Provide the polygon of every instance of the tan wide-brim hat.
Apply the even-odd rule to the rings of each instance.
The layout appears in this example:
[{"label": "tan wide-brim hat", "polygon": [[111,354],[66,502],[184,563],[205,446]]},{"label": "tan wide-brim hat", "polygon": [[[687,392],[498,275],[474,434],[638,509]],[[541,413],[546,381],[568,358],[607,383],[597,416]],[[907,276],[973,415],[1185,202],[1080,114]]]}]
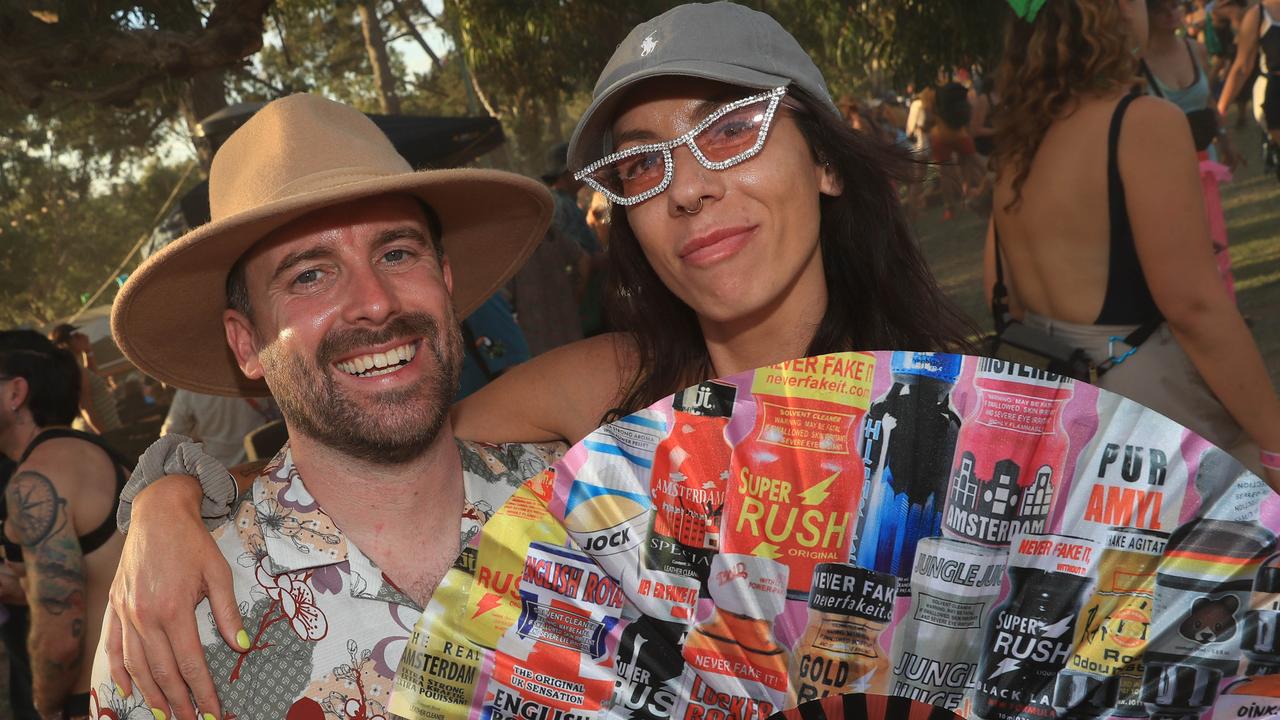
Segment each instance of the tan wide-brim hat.
[{"label": "tan wide-brim hat", "polygon": [[414,171],[374,123],[354,108],[312,95],[298,94],[269,103],[228,139],[213,160],[209,181],[211,222],[194,229],[148,259],[130,277],[115,300],[112,312],[112,335],[124,355],[142,371],[170,385],[206,394],[259,397],[267,393],[266,383],[244,377],[228,345],[221,316],[227,307],[226,282],[230,269],[243,254],[271,232],[317,209],[389,193],[420,197],[433,208],[441,220],[443,247],[452,267],[454,303],[460,319],[467,316],[513,276],[546,233],[554,202],[543,184],[512,173],[471,169]]}]

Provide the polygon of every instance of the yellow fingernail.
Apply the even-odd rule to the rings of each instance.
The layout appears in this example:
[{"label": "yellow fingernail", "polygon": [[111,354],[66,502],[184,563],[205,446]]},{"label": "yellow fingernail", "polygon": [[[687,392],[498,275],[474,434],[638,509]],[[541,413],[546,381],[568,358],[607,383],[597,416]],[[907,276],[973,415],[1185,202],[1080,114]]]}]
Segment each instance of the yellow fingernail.
[{"label": "yellow fingernail", "polygon": [[118,696],[122,697],[126,697],[126,694],[123,688],[120,684],[116,683],[115,686],[115,690]]},{"label": "yellow fingernail", "polygon": [[151,708],[151,712],[156,720],[166,720],[166,714],[161,710],[157,708]]},{"label": "yellow fingernail", "polygon": [[249,637],[246,631],[242,629],[238,633],[236,638],[239,645],[243,650],[249,650],[251,645]]},{"label": "yellow fingernail", "polygon": [[203,713],[202,716],[202,720],[218,720],[213,714],[209,713]]}]

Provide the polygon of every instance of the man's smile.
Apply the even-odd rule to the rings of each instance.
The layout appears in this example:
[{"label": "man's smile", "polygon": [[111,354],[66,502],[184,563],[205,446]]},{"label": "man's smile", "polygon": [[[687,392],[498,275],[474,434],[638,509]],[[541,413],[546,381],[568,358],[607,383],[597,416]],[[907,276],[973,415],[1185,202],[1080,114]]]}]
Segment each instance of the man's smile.
[{"label": "man's smile", "polygon": [[364,378],[389,374],[397,371],[412,361],[417,353],[419,340],[415,340],[380,351],[368,352],[334,362],[335,367],[352,376]]}]

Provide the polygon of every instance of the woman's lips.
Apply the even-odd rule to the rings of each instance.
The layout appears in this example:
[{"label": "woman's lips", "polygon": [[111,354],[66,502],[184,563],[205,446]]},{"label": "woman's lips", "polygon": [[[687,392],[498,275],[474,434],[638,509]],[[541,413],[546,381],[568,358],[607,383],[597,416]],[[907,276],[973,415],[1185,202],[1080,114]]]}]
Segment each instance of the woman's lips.
[{"label": "woman's lips", "polygon": [[698,267],[708,266],[735,254],[745,246],[752,236],[757,226],[735,226],[719,229],[697,236],[685,242],[678,252],[679,258],[686,263]]}]

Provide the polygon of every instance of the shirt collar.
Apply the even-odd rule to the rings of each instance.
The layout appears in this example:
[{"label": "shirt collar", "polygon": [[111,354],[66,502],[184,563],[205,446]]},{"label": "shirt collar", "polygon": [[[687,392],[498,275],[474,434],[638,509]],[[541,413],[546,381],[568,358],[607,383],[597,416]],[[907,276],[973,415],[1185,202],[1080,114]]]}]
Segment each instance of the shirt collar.
[{"label": "shirt collar", "polygon": [[261,532],[271,574],[277,574],[337,564],[348,561],[351,554],[347,539],[307,490],[292,458],[290,445],[286,444],[254,482],[253,497],[256,523]]}]

